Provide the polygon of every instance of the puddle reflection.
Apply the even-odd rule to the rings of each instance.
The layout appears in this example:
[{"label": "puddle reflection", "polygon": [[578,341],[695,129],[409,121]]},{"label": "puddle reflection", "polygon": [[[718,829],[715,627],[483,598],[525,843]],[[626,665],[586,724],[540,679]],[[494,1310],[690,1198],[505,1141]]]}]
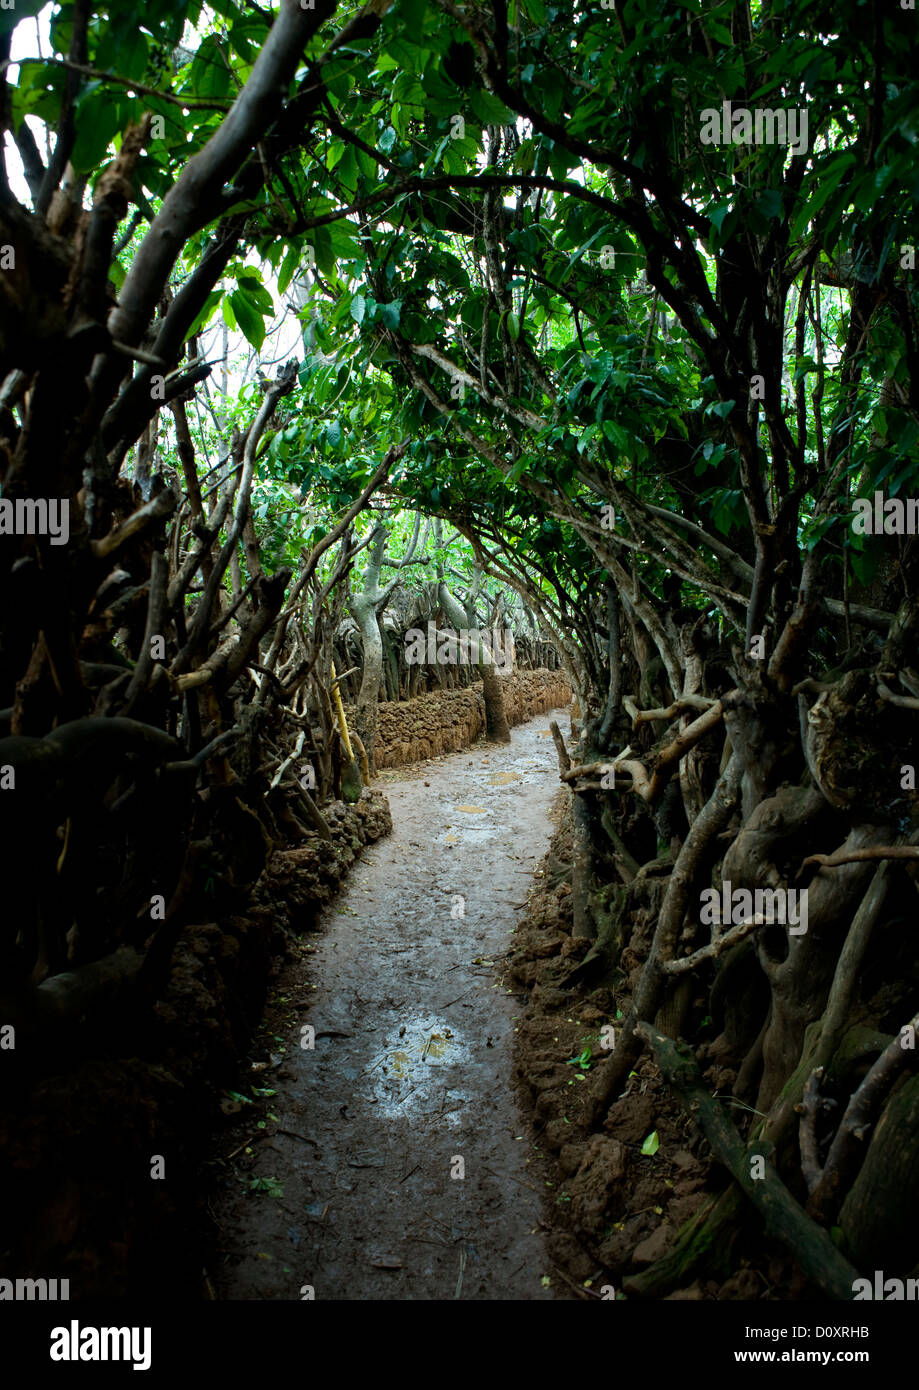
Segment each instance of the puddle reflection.
[{"label": "puddle reflection", "polygon": [[456,1123],[453,1112],[465,1098],[465,1092],[455,1085],[455,1070],[460,1063],[468,1064],[471,1058],[469,1045],[456,1030],[441,1017],[427,1015],[408,1021],[402,1020],[393,1026],[389,1033],[405,1031],[387,1046],[370,1062],[365,1071],[371,1090],[383,1114],[394,1116],[404,1115],[409,1111],[421,1111],[429,1118],[441,1118],[448,1123]]}]

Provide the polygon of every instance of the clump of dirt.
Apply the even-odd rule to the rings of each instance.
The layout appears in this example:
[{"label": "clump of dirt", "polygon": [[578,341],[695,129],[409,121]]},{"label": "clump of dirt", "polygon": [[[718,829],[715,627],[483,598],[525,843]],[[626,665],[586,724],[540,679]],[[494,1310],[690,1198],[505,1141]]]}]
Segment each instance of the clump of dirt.
[{"label": "clump of dirt", "polygon": [[[417,763],[467,749],[485,732],[485,709],[481,681],[463,689],[430,693],[405,702],[384,702],[378,706],[375,762],[378,770]],[[514,727],[541,713],[567,706],[571,698],[570,682],[562,671],[542,670],[516,672],[502,679],[508,723]],[[345,706],[349,723],[353,723],[354,706]]]},{"label": "clump of dirt", "polygon": [[324,807],[323,813],[333,837],[331,844],[312,838],[304,845],[275,852],[253,892],[253,904],[271,913],[277,930],[295,934],[314,930],[324,908],[328,906],[364,845],[375,842],[392,832],[392,820],[388,802],[382,793],[365,793],[353,807],[337,800]]},{"label": "clump of dirt", "polygon": [[[707,1142],[668,1091],[652,1058],[641,1058],[598,1132],[591,1126],[591,1076],[624,1017],[642,956],[622,961],[629,973],[621,989],[562,987],[588,945],[572,938],[570,793],[561,790],[552,807],[557,829],[537,877],[540,885],[529,899],[526,918],[517,926],[514,950],[508,955],[504,983],[527,991],[514,1049],[515,1072],[522,1099],[554,1171],[553,1232],[548,1238],[549,1250],[588,1299],[613,1286],[618,1296],[641,1296],[641,1287],[630,1282],[672,1251],[680,1230],[693,1220],[700,1221],[727,1186],[726,1174],[713,1159]],[[700,1268],[706,1276],[653,1295],[673,1299],[792,1299],[807,1296],[807,1286],[783,1248],[764,1238],[745,1212],[733,1233]]]},{"label": "clump of dirt", "polygon": [[0,1116],[0,1148],[9,1156],[0,1209],[4,1239],[0,1270],[4,1278],[69,1278],[71,1299],[136,1296],[200,1297],[203,1211],[196,1175],[219,1110],[220,1089],[231,1085],[262,1010],[270,964],[291,947],[294,935],[311,929],[362,848],[391,830],[387,799],[375,790],[351,808],[337,802],[324,809],[334,842],[312,839],[301,848],[276,850],[249,899],[238,904],[238,913],[185,928],[174,950],[168,986],[150,1012],[132,1011],[129,997],[109,1028],[96,1030],[90,1047],[61,1049],[52,1074],[31,1081],[26,1057],[16,1086],[7,1088]]}]

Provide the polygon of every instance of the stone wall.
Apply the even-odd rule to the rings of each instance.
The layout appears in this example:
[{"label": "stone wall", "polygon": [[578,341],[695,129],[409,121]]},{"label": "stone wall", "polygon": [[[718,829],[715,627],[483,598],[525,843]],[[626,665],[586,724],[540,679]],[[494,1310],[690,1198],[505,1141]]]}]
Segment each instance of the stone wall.
[{"label": "stone wall", "polygon": [[[485,731],[485,712],[481,686],[479,682],[465,689],[427,694],[407,702],[384,702],[379,705],[376,762],[377,770],[396,767],[463,750],[473,743]],[[563,671],[536,670],[517,672],[502,678],[509,724],[513,726],[546,711],[568,705],[571,699],[571,685]],[[353,717],[353,707],[346,710],[350,725]]]}]

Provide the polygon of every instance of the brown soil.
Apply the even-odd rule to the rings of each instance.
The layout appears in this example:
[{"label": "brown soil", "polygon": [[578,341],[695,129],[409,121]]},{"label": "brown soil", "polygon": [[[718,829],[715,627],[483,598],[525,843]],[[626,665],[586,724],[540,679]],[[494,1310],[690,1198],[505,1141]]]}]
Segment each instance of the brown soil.
[{"label": "brown soil", "polygon": [[[570,1277],[556,1271],[544,1241],[543,1198],[547,1188],[540,1153],[516,1107],[511,1082],[511,1051],[518,1005],[496,980],[494,964],[506,947],[552,829],[546,809],[557,782],[558,765],[544,716],[513,730],[511,746],[486,745],[383,779],[393,814],[393,834],[363,858],[322,924],[324,929],[280,975],[268,1014],[263,1046],[253,1052],[247,1083],[225,1099],[227,1119],[212,1206],[219,1246],[209,1267],[212,1284],[221,1298],[295,1300],[310,1296],[338,1300],[549,1299],[572,1297]],[[300,1046],[304,1025],[315,1029],[314,1048]]]},{"label": "brown soil", "polygon": [[[670,1094],[652,1060],[642,1057],[600,1130],[593,1130],[587,1116],[591,1076],[606,1053],[601,1029],[620,1020],[628,1006],[628,979],[622,992],[605,986],[589,992],[562,986],[588,947],[572,938],[571,886],[566,871],[571,861],[570,793],[560,790],[551,810],[557,828],[539,875],[542,884],[531,897],[508,960],[505,985],[528,990],[515,1042],[515,1073],[541,1147],[550,1158],[549,1180],[555,1184],[555,1217],[547,1245],[555,1261],[580,1288],[581,1297],[599,1297],[598,1289],[615,1289],[617,1298],[637,1296],[629,1281],[671,1250],[680,1229],[727,1187],[724,1171],[712,1159],[709,1146]],[[782,1247],[765,1239],[744,1214],[728,1243],[721,1243],[691,1281],[663,1295],[672,1300],[796,1300],[813,1293]],[[713,1085],[730,1085],[733,1074],[719,1079],[712,1067],[706,1074]]]}]

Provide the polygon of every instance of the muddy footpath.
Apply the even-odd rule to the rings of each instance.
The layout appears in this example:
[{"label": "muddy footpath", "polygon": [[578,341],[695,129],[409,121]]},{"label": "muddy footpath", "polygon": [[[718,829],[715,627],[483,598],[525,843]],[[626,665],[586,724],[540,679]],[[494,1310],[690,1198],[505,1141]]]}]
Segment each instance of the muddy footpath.
[{"label": "muddy footpath", "polygon": [[224,1098],[229,1124],[219,1143],[216,1188],[209,1202],[215,1244],[208,1271],[214,1298],[262,1300],[527,1300],[571,1297],[553,1273],[545,1245],[547,1172],[512,1090],[512,1043],[521,1003],[500,980],[499,959],[509,950],[553,829],[547,812],[559,781],[549,721],[568,714],[557,710],[515,727],[510,745],[485,745],[381,775],[379,784],[390,800],[394,833],[365,850],[342,891],[275,980],[263,1027],[237,1091]]}]

